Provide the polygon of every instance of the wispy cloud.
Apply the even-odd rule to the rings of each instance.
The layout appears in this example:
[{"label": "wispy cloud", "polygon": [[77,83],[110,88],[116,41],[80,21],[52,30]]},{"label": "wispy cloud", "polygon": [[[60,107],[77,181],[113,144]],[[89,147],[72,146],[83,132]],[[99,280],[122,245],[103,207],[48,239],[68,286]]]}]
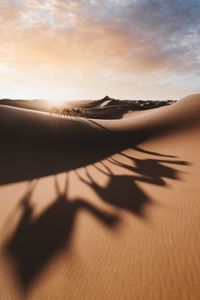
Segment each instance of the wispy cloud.
[{"label": "wispy cloud", "polygon": [[[170,78],[176,78],[177,82],[185,79],[189,74],[194,77],[200,76],[200,23],[199,19],[200,11],[200,2],[196,0],[126,0],[122,1],[114,0],[77,0],[73,1],[57,0],[27,0],[23,1],[12,0],[8,1],[0,0],[0,63],[5,67],[17,69],[24,74],[29,71],[29,75],[38,73],[41,77],[47,68],[57,75],[60,71],[63,75],[57,76],[61,80],[61,76],[65,76],[66,80],[71,82],[70,74],[76,74],[78,82],[81,86],[81,78],[92,76],[93,80],[117,81],[121,78],[132,78],[133,82],[135,78],[145,77],[147,72],[154,78],[155,84],[159,85],[159,80],[171,83]],[[191,84],[191,93],[196,89]]]}]

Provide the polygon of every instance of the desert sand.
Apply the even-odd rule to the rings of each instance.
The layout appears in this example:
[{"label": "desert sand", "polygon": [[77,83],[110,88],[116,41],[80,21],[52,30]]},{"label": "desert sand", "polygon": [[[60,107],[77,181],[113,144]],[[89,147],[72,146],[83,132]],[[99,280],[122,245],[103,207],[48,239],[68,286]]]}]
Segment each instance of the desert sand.
[{"label": "desert sand", "polygon": [[0,136],[1,140],[0,159],[0,300],[40,299],[87,299],[117,299],[158,300],[163,299],[198,300],[200,293],[199,277],[200,271],[200,209],[199,205],[200,197],[199,177],[200,173],[200,95],[192,95],[168,106],[140,112],[128,113],[123,119],[103,119],[65,118],[47,113],[1,105],[0,110]]}]

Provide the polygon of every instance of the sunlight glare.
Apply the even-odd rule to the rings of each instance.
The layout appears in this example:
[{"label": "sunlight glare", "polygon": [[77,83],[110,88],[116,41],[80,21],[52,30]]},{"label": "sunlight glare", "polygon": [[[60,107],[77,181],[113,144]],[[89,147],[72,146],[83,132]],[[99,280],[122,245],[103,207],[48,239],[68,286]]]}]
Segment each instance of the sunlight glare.
[{"label": "sunlight glare", "polygon": [[48,102],[50,106],[59,106],[63,105],[66,101],[62,99],[48,99]]}]

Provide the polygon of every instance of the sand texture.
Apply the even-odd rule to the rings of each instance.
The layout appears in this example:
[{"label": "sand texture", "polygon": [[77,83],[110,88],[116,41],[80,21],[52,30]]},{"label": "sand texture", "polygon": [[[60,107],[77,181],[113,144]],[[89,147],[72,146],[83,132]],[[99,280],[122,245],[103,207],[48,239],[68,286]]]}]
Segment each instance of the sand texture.
[{"label": "sand texture", "polygon": [[47,113],[4,105],[0,106],[0,136],[1,140],[0,159],[0,300],[40,299],[113,300],[128,299],[147,300],[198,300],[200,296],[200,159],[200,95],[193,95],[185,98],[171,105],[146,111],[129,113],[121,119],[93,119],[65,118]]}]

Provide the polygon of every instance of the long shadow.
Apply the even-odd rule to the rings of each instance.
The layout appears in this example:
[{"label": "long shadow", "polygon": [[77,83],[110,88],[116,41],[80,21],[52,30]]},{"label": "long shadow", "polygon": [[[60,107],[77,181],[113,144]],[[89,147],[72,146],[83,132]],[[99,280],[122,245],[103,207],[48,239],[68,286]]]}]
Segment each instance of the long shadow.
[{"label": "long shadow", "polygon": [[[189,127],[199,122],[199,117],[188,114],[187,118],[184,114],[184,119],[178,114],[173,115],[169,122],[168,118],[159,121],[159,126],[153,122],[141,124],[137,130],[132,127],[122,132],[118,121],[115,132],[106,129],[104,126],[93,120],[85,120],[85,122],[78,120],[69,120],[51,117],[44,114],[34,114],[27,110],[26,113],[21,110],[13,110],[7,107],[3,107],[0,112],[1,113],[0,124],[0,138],[1,142],[0,153],[0,185],[25,180],[29,180],[63,172],[86,166],[101,160],[111,155],[132,147],[141,152],[140,144],[153,137],[165,134],[185,128]],[[143,149],[142,152],[148,154],[148,150]],[[163,156],[163,154],[155,153],[159,156]],[[88,126],[89,123],[94,125]]]},{"label": "long shadow", "polygon": [[171,155],[167,155],[159,153],[154,151],[150,151],[142,148],[138,146],[136,146],[132,148],[134,149],[134,150],[142,153],[151,155],[156,156],[165,157],[172,158],[176,158],[176,156]]},{"label": "long shadow", "polygon": [[[37,139],[30,137],[24,140],[18,140],[9,137],[3,140],[0,149],[0,185],[9,183],[35,179],[50,175],[72,170],[78,168],[83,167],[101,160],[121,150],[126,149],[129,145],[133,144],[132,139],[126,139],[120,136],[106,135],[103,133],[99,135],[99,130],[93,129],[97,132],[98,137],[91,136],[91,138],[87,137],[85,141],[82,136],[78,141],[77,137],[71,137],[70,141],[66,134],[66,140],[60,141],[59,137],[51,140],[53,141],[44,141],[39,138]],[[142,134],[140,137],[136,136],[134,143],[140,142],[138,141],[142,139]],[[87,127],[88,132],[92,131],[91,127]]]},{"label": "long shadow", "polygon": [[[34,118],[30,120],[27,115],[27,127],[24,121],[14,128],[12,122],[2,122],[0,129],[0,137],[1,141],[0,154],[0,185],[15,182],[26,180],[31,180],[37,178],[71,170],[89,165],[102,160],[111,155],[132,147],[137,151],[142,151],[148,153],[148,151],[138,146],[156,134],[152,129],[138,130],[134,130],[131,132],[122,133],[118,132],[112,132],[96,122],[92,120],[66,120],[51,118],[38,117],[37,123]],[[162,156],[162,154],[156,153],[156,155]]]},{"label": "long shadow", "polygon": [[[16,263],[17,276],[22,287],[25,293],[29,291],[30,286],[55,255],[64,249],[69,251],[73,244],[73,234],[79,212],[83,210],[87,211],[97,219],[105,226],[109,228],[114,229],[120,220],[118,216],[104,211],[83,199],[79,198],[71,200],[66,193],[70,182],[67,174],[63,193],[60,189],[56,175],[54,184],[57,195],[56,199],[37,217],[34,217],[35,207],[31,200],[36,182],[29,183],[26,193],[19,203],[19,208],[21,211],[21,216],[13,234],[7,241],[5,245],[6,252],[13,258]],[[178,170],[162,165],[162,163],[176,164],[185,165],[186,163],[182,161],[163,160],[153,159],[141,161],[125,154],[120,153],[136,163],[135,167],[123,163],[113,158],[107,160],[111,163],[132,172],[132,175],[115,175],[105,162],[100,162],[101,168],[96,164],[94,166],[100,172],[108,176],[108,182],[104,188],[97,183],[85,167],[86,179],[75,171],[79,179],[95,191],[103,201],[117,207],[128,211],[139,217],[145,218],[145,209],[152,201],[148,194],[138,185],[138,182],[142,182],[166,187],[165,178],[170,178],[177,179]],[[149,168],[151,166],[151,173]]]},{"label": "long shadow", "polygon": [[50,260],[59,252],[64,249],[69,251],[72,245],[73,232],[76,224],[76,220],[80,211],[85,210],[87,211],[102,223],[106,227],[114,229],[120,219],[117,215],[106,212],[86,201],[80,198],[70,200],[67,195],[68,185],[69,183],[67,174],[64,191],[60,192],[59,184],[57,179],[55,176],[55,187],[57,194],[57,198],[37,217],[33,217],[35,209],[34,205],[30,203],[33,187],[28,191],[20,202],[21,217],[12,235],[5,245],[5,251],[16,261],[17,276],[24,291],[27,292],[32,283]]},{"label": "long shadow", "polygon": [[108,203],[118,207],[129,211],[141,217],[142,217],[144,212],[143,209],[145,205],[149,203],[149,197],[138,187],[136,183],[134,183],[133,177],[124,175],[109,175],[110,179],[107,185],[103,187],[96,182],[89,173],[87,169],[85,171],[88,179],[84,179],[77,171],[76,173],[79,179],[86,184],[92,189],[93,189],[98,196],[104,201]]},{"label": "long shadow", "polygon": [[[66,128],[66,124],[51,132],[49,129],[35,136],[35,130],[41,130],[41,126],[35,128],[33,134],[27,128],[19,128],[19,134],[12,133],[12,125],[8,136],[0,130],[0,136],[3,142],[0,149],[0,185],[25,180],[31,180],[45,176],[65,172],[99,162],[115,154],[119,153],[132,161],[133,165],[127,165],[113,158],[109,159],[110,163],[134,173],[130,175],[116,175],[104,164],[104,171],[96,165],[97,169],[107,175],[109,179],[105,187],[100,186],[92,177],[86,167],[86,179],[76,172],[79,179],[92,188],[100,197],[103,201],[119,208],[124,209],[139,217],[145,217],[145,209],[152,201],[148,194],[139,187],[138,182],[142,182],[162,186],[166,186],[164,178],[178,179],[178,172],[175,168],[176,165],[186,165],[186,162],[161,159],[139,159],[126,155],[121,151],[131,148],[142,153],[159,157],[171,157],[159,153],[151,152],[138,146],[154,134],[150,131],[137,131],[127,134],[117,134],[98,129],[91,126],[81,124],[79,136],[73,136]],[[60,191],[57,179],[55,177],[55,187],[58,196],[38,217],[34,217],[35,207],[30,200],[35,186],[30,186],[20,203],[21,217],[12,235],[5,245],[6,252],[13,257],[16,263],[17,275],[25,293],[29,290],[30,286],[55,255],[64,249],[69,251],[73,243],[73,234],[79,212],[85,210],[109,228],[114,229],[119,221],[119,216],[107,213],[81,198],[70,200],[67,194],[68,184],[68,178],[66,178],[64,192]],[[164,164],[173,164],[173,168]],[[75,127],[78,123],[74,121]]]},{"label": "long shadow", "polygon": [[184,161],[173,160],[143,159],[143,160],[131,157],[122,153],[120,154],[134,161],[135,166],[131,166],[127,164],[121,162],[113,158],[107,159],[112,165],[118,166],[126,170],[131,171],[131,175],[115,175],[107,165],[103,162],[100,162],[104,169],[100,168],[96,163],[95,168],[100,172],[109,177],[108,183],[104,187],[97,183],[85,167],[85,171],[87,179],[80,175],[80,173],[76,171],[77,177],[95,191],[98,196],[104,201],[108,203],[118,207],[129,211],[140,217],[145,217],[145,209],[147,205],[151,203],[151,199],[147,193],[143,189],[139,187],[138,182],[142,182],[161,186],[165,187],[167,185],[164,178],[169,178],[177,180],[178,178],[179,171],[174,168],[162,164],[167,163],[175,165],[189,165]]},{"label": "long shadow", "polygon": [[[36,182],[29,183],[28,188],[24,196],[19,203],[19,208],[21,211],[21,217],[12,235],[7,241],[5,245],[5,251],[14,259],[16,266],[17,277],[22,288],[25,294],[29,292],[30,287],[54,256],[63,250],[70,251],[73,245],[73,235],[77,219],[80,212],[85,210],[92,215],[105,226],[111,229],[115,229],[121,219],[115,214],[109,213],[101,209],[81,198],[69,199],[67,191],[70,182],[67,174],[63,193],[60,189],[56,175],[54,184],[57,196],[55,200],[38,216],[34,217],[35,207],[31,200]],[[103,187],[96,182],[89,172],[85,167],[86,178],[80,175],[79,172],[75,171],[79,179],[93,189],[104,202],[129,212],[141,218],[146,218],[145,212],[146,206],[151,204],[152,200],[149,196],[137,183],[142,182],[166,187],[165,178],[178,179],[178,171],[174,168],[162,164],[179,165],[187,165],[185,161],[158,159],[137,159],[122,152],[120,154],[133,162],[133,166],[121,162],[114,158],[106,159],[113,165],[118,166],[126,170],[131,171],[131,175],[115,175],[104,161],[98,162],[101,166],[94,164],[95,168],[109,178],[108,183]],[[154,155],[156,154],[148,153]]]},{"label": "long shadow", "polygon": [[170,160],[147,159],[140,159],[129,156],[123,153],[119,153],[123,156],[130,159],[134,164],[133,166],[128,165],[124,163],[120,162],[113,158],[108,158],[108,162],[109,161],[115,165],[122,167],[132,172],[135,172],[144,176],[152,177],[157,178],[165,178],[178,179],[179,172],[173,167],[169,166],[163,165],[163,163],[172,164],[173,166],[180,165],[188,166],[190,164],[189,163],[185,161],[175,160]]}]

